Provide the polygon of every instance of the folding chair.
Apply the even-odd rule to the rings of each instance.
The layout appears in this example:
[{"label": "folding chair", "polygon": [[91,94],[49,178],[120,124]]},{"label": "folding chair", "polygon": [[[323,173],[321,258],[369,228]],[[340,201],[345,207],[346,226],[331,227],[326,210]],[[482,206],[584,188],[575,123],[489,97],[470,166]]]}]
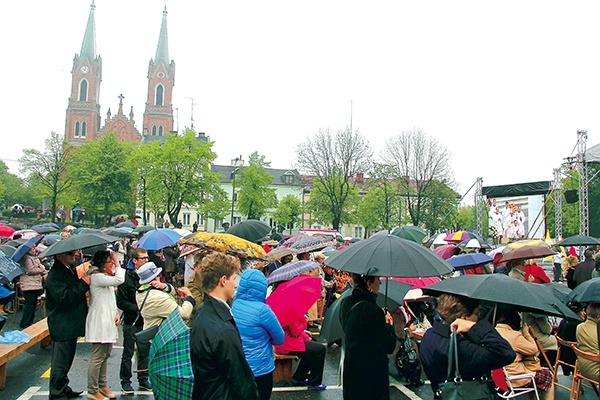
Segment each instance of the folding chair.
[{"label": "folding chair", "polygon": [[[13,322],[16,321],[19,308],[20,307],[22,308],[25,302],[25,299],[22,291],[20,282],[15,283],[14,313],[13,316]],[[41,318],[45,318],[45,292],[43,294],[37,297],[36,307],[40,310]]]},{"label": "folding chair", "polygon": [[561,360],[561,353],[564,348],[572,348],[577,345],[577,342],[566,341],[557,336],[558,347],[556,359],[555,363],[553,367],[553,384],[558,387],[562,388],[571,392],[572,382],[570,387],[562,384],[558,382],[558,376],[559,366],[562,365],[568,366],[575,369],[575,365]]},{"label": "folding chair", "polygon": [[[540,400],[539,397],[534,377],[536,377],[534,373],[521,374],[517,375],[509,375],[504,367],[502,369],[508,390],[503,393],[498,393],[499,397],[506,399],[511,399],[523,395],[534,393],[537,400]],[[523,379],[530,379],[532,387],[515,387],[512,385],[512,381],[519,380]]]},{"label": "folding chair", "polygon": [[541,343],[537,337],[534,330],[533,330],[531,326],[528,326],[528,328],[529,332],[534,340],[540,354],[543,359],[548,367],[548,368],[552,368],[553,364],[550,361]]},{"label": "folding chair", "polygon": [[[595,391],[596,395],[600,398],[599,388],[600,384],[600,377],[593,379],[582,375],[579,369],[579,360],[583,358],[584,359],[600,363],[600,352],[596,354],[586,352],[581,350],[576,345],[572,347],[577,356],[577,360],[575,364],[575,367],[570,397],[570,400],[579,400],[583,386],[591,388]],[[589,384],[589,386],[584,383],[584,381]]]}]

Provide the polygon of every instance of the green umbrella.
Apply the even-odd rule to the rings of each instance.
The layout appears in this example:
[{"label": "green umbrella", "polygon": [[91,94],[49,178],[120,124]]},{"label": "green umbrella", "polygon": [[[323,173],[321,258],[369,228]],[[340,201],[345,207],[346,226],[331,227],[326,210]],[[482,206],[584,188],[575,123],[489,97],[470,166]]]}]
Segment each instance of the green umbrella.
[{"label": "green umbrella", "polygon": [[575,302],[581,303],[600,302],[600,278],[592,278],[580,284],[574,289],[570,293],[568,296],[568,299]]},{"label": "green umbrella", "polygon": [[156,399],[191,399],[194,379],[190,354],[190,329],[185,323],[178,310],[176,308],[163,322],[152,342],[148,363],[148,373],[153,386],[153,393]]},{"label": "green umbrella", "polygon": [[600,245],[600,241],[596,238],[589,236],[583,235],[577,234],[579,235],[570,236],[559,242],[555,245],[562,246],[596,246]]},{"label": "green umbrella", "polygon": [[427,237],[427,233],[421,228],[417,226],[406,225],[398,228],[394,229],[391,234],[399,237],[405,239],[410,240],[417,243],[422,243],[425,238]]},{"label": "green umbrella", "polygon": [[389,235],[377,235],[354,244],[328,257],[325,262],[327,266],[347,272],[375,276],[398,277],[422,277],[446,275],[453,272],[453,268],[440,257],[420,244],[388,234]]}]

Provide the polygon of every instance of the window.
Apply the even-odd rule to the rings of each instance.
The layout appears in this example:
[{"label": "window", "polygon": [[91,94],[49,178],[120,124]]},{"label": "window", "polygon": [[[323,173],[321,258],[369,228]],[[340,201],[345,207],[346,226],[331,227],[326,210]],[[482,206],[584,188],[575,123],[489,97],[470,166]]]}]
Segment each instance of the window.
[{"label": "window", "polygon": [[152,136],[156,136],[157,130],[155,125],[153,125],[152,128]]},{"label": "window", "polygon": [[360,238],[364,237],[363,236],[363,229],[365,229],[361,226],[355,226],[354,229],[354,233],[353,237]]},{"label": "window", "polygon": [[78,120],[75,124],[74,135],[74,137],[79,137],[80,135],[80,123]]},{"label": "window", "polygon": [[219,228],[223,226],[222,225],[224,221],[221,219],[215,219],[215,228]]},{"label": "window", "polygon": [[86,136],[87,127],[87,123],[86,122],[82,122],[81,135],[82,138],[85,138]]},{"label": "window", "polygon": [[88,83],[86,79],[82,79],[80,82],[79,87],[79,101],[87,101],[88,95]]},{"label": "window", "polygon": [[158,128],[158,136],[163,136],[163,127],[161,124]]},{"label": "window", "polygon": [[190,214],[188,213],[183,213],[182,216],[182,224],[187,226],[191,225],[190,222]]},{"label": "window", "polygon": [[162,84],[158,84],[156,87],[155,94],[155,105],[159,106],[163,106],[164,88]]}]

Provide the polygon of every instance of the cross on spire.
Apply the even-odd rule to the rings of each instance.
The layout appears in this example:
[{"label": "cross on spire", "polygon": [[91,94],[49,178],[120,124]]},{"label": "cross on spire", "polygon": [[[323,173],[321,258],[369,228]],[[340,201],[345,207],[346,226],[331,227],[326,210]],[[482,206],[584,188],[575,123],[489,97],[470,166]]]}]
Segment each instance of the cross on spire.
[{"label": "cross on spire", "polygon": [[121,94],[117,97],[120,99],[119,102],[119,107],[118,114],[123,114],[123,99],[126,97],[122,94]]}]

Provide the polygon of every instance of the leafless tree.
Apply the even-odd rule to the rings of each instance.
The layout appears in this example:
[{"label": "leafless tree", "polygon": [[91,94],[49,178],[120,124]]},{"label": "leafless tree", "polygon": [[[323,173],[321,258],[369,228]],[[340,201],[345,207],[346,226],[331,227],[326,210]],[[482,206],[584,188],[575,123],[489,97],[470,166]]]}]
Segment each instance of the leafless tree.
[{"label": "leafless tree", "polygon": [[331,222],[334,229],[338,230],[344,216],[344,207],[355,186],[355,177],[365,173],[370,169],[373,154],[369,142],[357,131],[353,132],[348,128],[333,133],[330,129],[320,129],[318,133],[300,144],[297,149],[298,167],[303,173],[314,176],[314,184],[312,196],[319,197],[318,205],[326,204],[326,209],[320,210],[322,215],[327,215],[330,220],[321,222]]},{"label": "leafless tree", "polygon": [[392,166],[401,196],[404,197],[413,225],[418,226],[423,220],[431,199],[436,196],[435,189],[437,184],[441,183],[449,187],[453,186],[450,162],[450,154],[437,138],[429,136],[419,128],[408,131],[404,131],[400,134],[387,140],[385,149],[380,153],[384,163]]}]

